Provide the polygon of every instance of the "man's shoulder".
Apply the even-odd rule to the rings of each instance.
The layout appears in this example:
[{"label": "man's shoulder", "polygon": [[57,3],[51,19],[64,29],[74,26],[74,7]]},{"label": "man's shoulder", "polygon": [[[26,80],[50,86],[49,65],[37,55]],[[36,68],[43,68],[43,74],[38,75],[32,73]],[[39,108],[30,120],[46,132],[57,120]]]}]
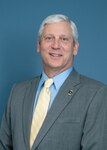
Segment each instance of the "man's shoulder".
[{"label": "man's shoulder", "polygon": [[85,85],[86,86],[96,88],[106,86],[103,82],[97,80],[87,76],[83,75],[80,74],[80,78],[81,84]]},{"label": "man's shoulder", "polygon": [[76,79],[78,82],[79,83],[83,86],[92,87],[98,87],[107,86],[106,84],[102,83],[102,82],[95,79],[87,76],[79,73],[74,69],[73,72],[73,76],[76,76],[72,79]]},{"label": "man's shoulder", "polygon": [[25,80],[14,84],[13,87],[14,88],[26,88],[31,85],[34,84],[38,84],[36,83],[40,80],[40,76],[37,76],[31,79]]}]

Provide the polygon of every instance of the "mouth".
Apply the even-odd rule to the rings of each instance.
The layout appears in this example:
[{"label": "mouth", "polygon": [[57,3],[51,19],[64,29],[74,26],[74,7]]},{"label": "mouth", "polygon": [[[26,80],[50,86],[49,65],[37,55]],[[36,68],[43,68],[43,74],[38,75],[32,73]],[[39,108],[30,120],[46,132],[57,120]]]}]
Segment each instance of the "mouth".
[{"label": "mouth", "polygon": [[61,54],[50,53],[48,54],[54,57],[61,57],[63,55]]}]

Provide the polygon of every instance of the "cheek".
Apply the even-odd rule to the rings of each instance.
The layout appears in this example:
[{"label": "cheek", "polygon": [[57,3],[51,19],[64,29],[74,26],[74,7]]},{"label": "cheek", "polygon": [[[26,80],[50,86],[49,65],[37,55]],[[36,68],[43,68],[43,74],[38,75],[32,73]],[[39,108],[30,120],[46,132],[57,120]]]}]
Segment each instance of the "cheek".
[{"label": "cheek", "polygon": [[48,56],[49,58],[47,50],[43,47],[42,46],[39,50],[40,55],[43,60],[46,61],[49,59]]},{"label": "cheek", "polygon": [[41,42],[38,47],[39,52],[47,52],[49,48],[49,45],[48,45],[43,42]]},{"label": "cheek", "polygon": [[41,53],[40,54],[40,56],[43,52],[44,54],[44,49],[40,44],[37,49],[37,52]]},{"label": "cheek", "polygon": [[65,55],[67,58],[72,58],[73,56],[73,49],[72,48],[68,48],[67,50],[66,48]]},{"label": "cheek", "polygon": [[77,55],[77,50],[74,46],[73,48],[73,45],[71,45],[67,48],[66,48],[68,56],[69,57],[70,55],[71,59],[74,55]]},{"label": "cheek", "polygon": [[68,51],[64,54],[64,58],[65,64],[67,62],[68,63],[72,63],[73,59],[73,55],[74,56],[72,51],[71,50],[70,48],[69,50],[66,50]]}]

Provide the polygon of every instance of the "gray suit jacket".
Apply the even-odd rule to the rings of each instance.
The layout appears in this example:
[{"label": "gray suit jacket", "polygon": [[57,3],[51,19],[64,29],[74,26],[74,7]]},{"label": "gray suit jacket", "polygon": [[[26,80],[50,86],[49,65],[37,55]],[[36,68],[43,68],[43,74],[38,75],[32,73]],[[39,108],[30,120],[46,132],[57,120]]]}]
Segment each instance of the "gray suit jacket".
[{"label": "gray suit jacket", "polygon": [[[88,78],[78,74],[74,69],[66,80],[61,88],[54,101],[51,108],[48,113],[43,125],[33,145],[32,150],[107,150],[107,87],[103,84],[97,81]],[[7,107],[4,114],[1,126],[0,133],[0,150],[29,150],[29,143],[30,131],[32,116],[33,106],[38,85],[40,80],[40,76],[33,79],[16,85],[12,89]]]}]

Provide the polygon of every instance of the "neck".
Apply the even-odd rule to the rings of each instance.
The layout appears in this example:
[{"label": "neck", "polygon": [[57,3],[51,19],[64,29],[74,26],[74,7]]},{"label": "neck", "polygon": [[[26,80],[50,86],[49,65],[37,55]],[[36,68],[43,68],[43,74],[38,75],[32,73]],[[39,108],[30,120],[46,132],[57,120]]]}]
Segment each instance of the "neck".
[{"label": "neck", "polygon": [[[50,78],[52,78],[57,75],[63,72],[69,68],[68,66],[68,68],[60,69],[50,69],[46,70],[48,69],[43,69],[46,75]],[[71,66],[70,65],[70,67],[71,67]]]}]

